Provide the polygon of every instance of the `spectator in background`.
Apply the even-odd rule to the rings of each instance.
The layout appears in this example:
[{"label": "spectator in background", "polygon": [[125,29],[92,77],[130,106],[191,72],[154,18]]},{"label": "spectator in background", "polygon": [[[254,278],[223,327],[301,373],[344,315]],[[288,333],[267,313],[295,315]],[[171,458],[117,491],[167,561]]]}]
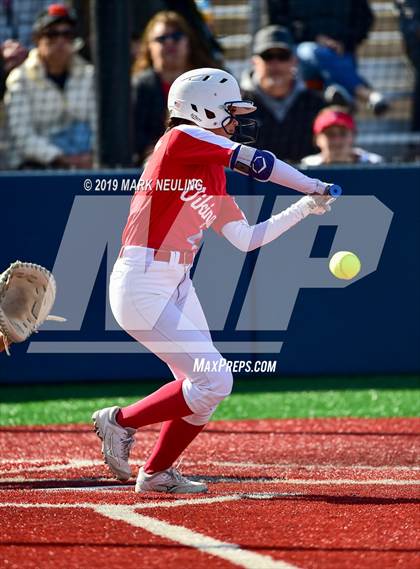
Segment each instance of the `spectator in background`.
[{"label": "spectator in background", "polygon": [[4,169],[8,167],[8,154],[9,150],[8,137],[6,125],[6,118],[3,98],[5,91],[6,78],[10,71],[22,63],[27,57],[29,48],[32,42],[32,24],[37,13],[46,6],[48,0],[0,0],[0,169]]},{"label": "spectator in background", "polygon": [[62,4],[53,4],[40,13],[33,26],[34,40],[36,46],[22,65],[13,70],[8,77],[6,84],[7,89],[5,99],[8,125],[13,145],[11,159],[11,167],[29,167],[90,168],[92,164],[92,141],[95,126],[93,68],[75,53],[74,43],[76,20],[74,13]]},{"label": "spectator in background", "polygon": [[306,155],[315,150],[312,134],[312,124],[315,117],[324,104],[322,97],[317,93],[306,88],[297,73],[297,60],[295,56],[293,40],[287,29],[279,26],[269,26],[259,30],[255,36],[253,48],[253,71],[244,73],[241,82],[244,98],[254,101],[258,109],[248,116],[257,120],[260,127],[256,146],[269,150],[288,162],[298,162]]},{"label": "spectator in background", "polygon": [[358,99],[368,106],[378,116],[386,112],[390,106],[384,95],[374,90],[358,72],[357,68],[356,53],[357,48],[368,35],[373,23],[374,19],[368,0],[269,0],[269,13],[270,23],[284,25],[290,29],[298,46],[297,53],[300,63],[304,80],[311,84],[321,83],[326,87],[325,96],[328,103],[353,106]]},{"label": "spectator in background", "polygon": [[48,5],[52,1],[42,0],[0,0],[0,49],[3,60],[3,67],[6,74],[19,65],[26,59],[30,47],[32,47],[32,25],[38,13]]},{"label": "spectator in background", "polygon": [[317,154],[307,156],[302,160],[301,164],[309,167],[335,163],[339,164],[352,163],[364,163],[377,164],[382,162],[383,158],[376,154],[368,152],[360,148],[354,146],[356,130],[356,126],[353,117],[347,111],[345,107],[329,107],[322,110],[315,119],[313,126],[313,131],[315,139],[315,143],[321,152]]},{"label": "spectator in background", "polygon": [[415,83],[413,95],[413,100],[411,126],[413,131],[420,131],[420,0],[394,0],[399,11],[401,31],[403,35],[406,52],[414,68],[415,76]]},{"label": "spectator in background", "polygon": [[143,34],[138,56],[133,66],[134,80],[134,139],[137,164],[143,162],[165,130],[167,99],[170,86],[177,77],[186,71],[200,67],[217,67],[217,65],[199,46],[194,31],[180,14],[170,11],[161,11],[156,14],[147,25]]}]

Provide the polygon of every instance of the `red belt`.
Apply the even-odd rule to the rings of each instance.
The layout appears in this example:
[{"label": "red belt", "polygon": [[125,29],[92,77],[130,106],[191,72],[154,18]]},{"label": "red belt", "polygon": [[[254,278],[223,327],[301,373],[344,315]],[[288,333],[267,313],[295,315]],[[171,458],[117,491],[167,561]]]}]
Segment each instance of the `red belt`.
[{"label": "red belt", "polygon": [[189,265],[193,263],[194,259],[194,253],[191,251],[180,251],[174,252],[162,250],[154,250],[154,260],[159,261],[170,262],[172,253],[178,253],[179,257],[177,262],[180,264]]},{"label": "red belt", "polygon": [[[155,250],[148,248],[149,251],[153,252],[153,258],[157,261],[170,262],[172,254],[175,253],[177,254],[177,264],[189,265],[193,264],[195,254],[191,251],[177,251]],[[122,246],[118,257],[122,257],[124,252],[124,246]]]}]

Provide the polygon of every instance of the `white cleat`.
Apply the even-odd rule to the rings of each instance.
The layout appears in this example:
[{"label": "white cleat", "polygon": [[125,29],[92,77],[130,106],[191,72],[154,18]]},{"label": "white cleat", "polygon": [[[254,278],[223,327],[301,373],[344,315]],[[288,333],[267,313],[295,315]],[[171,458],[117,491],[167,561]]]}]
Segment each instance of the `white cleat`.
[{"label": "white cleat", "polygon": [[178,493],[205,493],[208,489],[204,483],[191,481],[180,474],[179,471],[172,467],[166,470],[150,474],[145,473],[143,467],[141,467],[137,478],[135,488],[135,492],[155,492]]},{"label": "white cleat", "polygon": [[134,434],[137,429],[129,428],[124,428],[117,423],[115,418],[120,408],[116,406],[102,409],[95,412],[92,416],[95,432],[102,441],[102,452],[105,462],[117,478],[122,481],[128,480],[132,475],[128,460],[130,450],[134,443]]}]

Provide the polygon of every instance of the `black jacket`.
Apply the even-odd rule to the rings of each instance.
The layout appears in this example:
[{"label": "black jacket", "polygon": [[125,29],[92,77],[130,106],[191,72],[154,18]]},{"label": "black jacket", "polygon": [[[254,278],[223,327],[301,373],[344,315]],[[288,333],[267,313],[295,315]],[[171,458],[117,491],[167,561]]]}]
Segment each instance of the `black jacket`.
[{"label": "black jacket", "polygon": [[153,69],[148,69],[143,72],[134,78],[133,82],[134,130],[134,150],[138,157],[138,162],[142,163],[145,157],[148,147],[154,145],[164,132],[165,128],[166,114],[166,101],[159,76]]},{"label": "black jacket", "polygon": [[296,42],[314,41],[316,36],[320,34],[326,35],[344,43],[345,48],[347,52],[353,53],[357,47],[367,36],[373,24],[374,16],[367,0],[269,0],[268,4],[269,14],[269,23],[281,25],[288,27],[292,33]]},{"label": "black jacket", "polygon": [[289,162],[299,162],[304,157],[317,151],[313,141],[312,126],[317,113],[325,106],[323,98],[317,92],[305,89],[298,94],[282,121],[278,120],[264,102],[264,98],[252,89],[243,89],[243,98],[253,100],[257,107],[257,111],[245,116],[257,120],[259,127],[257,140],[255,147],[271,151],[280,159]]},{"label": "black jacket", "polygon": [[420,54],[420,0],[394,0],[394,3],[399,12],[400,24],[401,30],[408,47]]}]

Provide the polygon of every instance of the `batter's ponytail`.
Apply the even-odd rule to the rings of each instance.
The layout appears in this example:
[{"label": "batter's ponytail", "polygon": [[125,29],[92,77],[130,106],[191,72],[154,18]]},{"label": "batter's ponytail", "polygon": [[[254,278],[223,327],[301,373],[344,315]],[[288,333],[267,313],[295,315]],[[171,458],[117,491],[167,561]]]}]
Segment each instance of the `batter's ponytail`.
[{"label": "batter's ponytail", "polygon": [[188,124],[192,125],[196,124],[192,122],[183,118],[173,117],[169,117],[166,122],[166,131],[164,132],[167,132],[173,128],[182,124]]}]

